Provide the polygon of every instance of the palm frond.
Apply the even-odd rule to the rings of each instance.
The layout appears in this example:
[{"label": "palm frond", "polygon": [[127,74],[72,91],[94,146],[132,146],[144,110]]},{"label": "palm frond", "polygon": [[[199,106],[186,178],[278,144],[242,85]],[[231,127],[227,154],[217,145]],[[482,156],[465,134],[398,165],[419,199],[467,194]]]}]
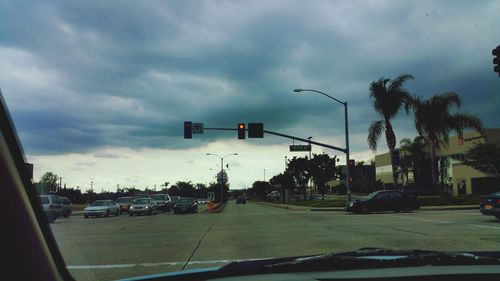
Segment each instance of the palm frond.
[{"label": "palm frond", "polygon": [[378,120],[380,121],[375,121],[370,125],[367,140],[369,146],[372,151],[376,151],[378,141],[383,132],[385,128],[385,121],[383,120]]},{"label": "palm frond", "polygon": [[402,88],[402,87],[405,82],[411,79],[413,79],[413,76],[409,74],[402,74],[400,75],[391,81],[388,88],[389,92],[397,92],[403,89]]}]

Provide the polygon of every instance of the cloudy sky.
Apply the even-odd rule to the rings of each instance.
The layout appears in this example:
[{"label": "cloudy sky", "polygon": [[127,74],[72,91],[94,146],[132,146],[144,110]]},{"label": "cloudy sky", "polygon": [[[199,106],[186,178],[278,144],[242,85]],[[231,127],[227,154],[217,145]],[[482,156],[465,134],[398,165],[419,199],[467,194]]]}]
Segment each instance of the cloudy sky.
[{"label": "cloudy sky", "polygon": [[[402,73],[410,73],[416,78],[405,86],[412,93],[426,97],[447,91],[455,91],[463,98],[462,110],[479,116],[487,127],[500,127],[500,79],[493,71],[491,50],[500,43],[500,1],[46,1],[2,1],[0,5],[0,85],[11,112],[28,160],[35,165],[35,180],[48,170],[57,173],[68,186],[88,189],[92,180],[96,189],[115,189],[117,184],[141,188],[184,180],[205,183],[212,182],[220,160],[205,153],[223,155],[239,153],[226,159],[232,189],[248,186],[255,180],[268,179],[284,169],[285,157],[305,155],[288,151],[291,140],[268,135],[264,139],[238,140],[235,132],[208,131],[189,140],[183,140],[183,121],[204,122],[206,127],[236,127],[237,122],[263,122],[266,129],[344,147],[344,113],[341,105],[318,94],[292,92],[296,88],[310,88],[325,92],[349,104],[350,140],[352,155],[357,160],[368,160],[374,157],[366,142],[367,131],[371,121],[377,120],[368,97],[368,84],[381,77],[393,78]],[[403,113],[394,121],[397,140],[417,135],[410,118]],[[313,146],[313,152],[342,156],[341,152]],[[377,153],[388,151],[383,138]]]}]

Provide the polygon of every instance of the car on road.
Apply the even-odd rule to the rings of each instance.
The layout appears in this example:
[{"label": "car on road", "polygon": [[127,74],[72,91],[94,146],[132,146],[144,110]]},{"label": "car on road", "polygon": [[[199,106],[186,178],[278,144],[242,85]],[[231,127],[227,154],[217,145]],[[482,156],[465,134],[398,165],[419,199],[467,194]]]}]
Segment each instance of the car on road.
[{"label": "car on road", "polygon": [[63,210],[64,212],[62,201],[59,196],[55,195],[39,195],[38,197],[40,201],[40,203],[45,214],[50,223],[52,223],[56,219],[64,215]]},{"label": "car on road", "polygon": [[156,214],[158,211],[156,207],[156,205],[151,198],[138,198],[133,200],[130,207],[128,212],[130,216],[137,215],[145,214],[149,215]]},{"label": "car on road", "polygon": [[107,217],[111,215],[118,216],[119,214],[119,207],[117,203],[116,205],[116,202],[112,200],[96,200],[90,204],[85,209],[84,207],[83,215],[84,213],[84,218],[93,217],[98,217],[105,216]]},{"label": "car on road", "polygon": [[63,215],[66,219],[67,218],[72,214],[72,204],[68,197],[60,197],[61,201],[62,201],[63,211]]},{"label": "car on road", "polygon": [[125,213],[123,212],[128,213],[131,203],[134,199],[134,197],[118,197],[115,202],[119,205],[119,208],[120,214]]},{"label": "car on road", "polygon": [[348,202],[345,208],[346,211],[356,213],[384,212],[385,211],[406,212],[410,212],[416,209],[420,209],[420,203],[416,197],[399,191],[385,190],[370,193],[366,198],[359,200],[352,201]]},{"label": "car on road", "polygon": [[174,211],[175,214],[182,213],[197,213],[198,211],[198,204],[194,198],[192,197],[180,197],[173,207]]},{"label": "car on road", "polygon": [[246,198],[243,196],[238,196],[236,200],[236,204],[246,204]]},{"label": "car on road", "polygon": [[481,197],[480,204],[480,212],[484,215],[495,216],[499,221],[500,219],[500,192],[497,192],[485,197]]},{"label": "car on road", "polygon": [[172,205],[170,196],[167,194],[155,194],[150,196],[153,202],[154,204],[155,202],[158,211],[169,212],[170,212]]}]

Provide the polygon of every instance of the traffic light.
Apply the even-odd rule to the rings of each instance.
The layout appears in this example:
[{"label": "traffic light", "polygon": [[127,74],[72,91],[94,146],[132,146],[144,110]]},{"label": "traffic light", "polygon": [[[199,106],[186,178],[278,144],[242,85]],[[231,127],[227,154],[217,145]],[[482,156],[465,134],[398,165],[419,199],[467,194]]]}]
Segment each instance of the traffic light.
[{"label": "traffic light", "polygon": [[494,72],[497,72],[500,77],[500,45],[493,49],[492,52],[493,56],[495,56],[494,60],[493,58],[494,68]]},{"label": "traffic light", "polygon": [[263,138],[263,123],[248,123],[248,138]]},{"label": "traffic light", "polygon": [[238,126],[238,139],[245,139],[246,132],[245,128],[245,124],[243,123],[239,123]]},{"label": "traffic light", "polygon": [[348,164],[348,168],[347,166],[349,175],[348,180],[350,185],[351,184],[353,183],[354,170],[355,164],[355,160],[353,159],[349,159]]},{"label": "traffic light", "polygon": [[192,139],[192,122],[188,121],[185,121],[184,124],[184,139]]}]

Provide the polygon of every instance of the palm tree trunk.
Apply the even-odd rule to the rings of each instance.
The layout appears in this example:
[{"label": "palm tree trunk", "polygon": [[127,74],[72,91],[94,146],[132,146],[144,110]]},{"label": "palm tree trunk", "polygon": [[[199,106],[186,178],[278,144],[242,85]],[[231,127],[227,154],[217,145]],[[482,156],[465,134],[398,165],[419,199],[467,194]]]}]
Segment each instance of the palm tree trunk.
[{"label": "palm tree trunk", "polygon": [[395,164],[392,160],[392,156],[395,150],[396,140],[396,138],[390,121],[386,119],[385,122],[386,130],[385,128],[386,140],[390,153],[391,159],[391,163],[393,179],[393,189],[396,190],[398,186],[398,178]]},{"label": "palm tree trunk", "polygon": [[433,192],[437,192],[437,174],[436,159],[435,161],[436,155],[435,142],[434,140],[430,140],[431,148],[430,154],[431,166],[431,180],[432,180],[431,184],[432,190]]}]

